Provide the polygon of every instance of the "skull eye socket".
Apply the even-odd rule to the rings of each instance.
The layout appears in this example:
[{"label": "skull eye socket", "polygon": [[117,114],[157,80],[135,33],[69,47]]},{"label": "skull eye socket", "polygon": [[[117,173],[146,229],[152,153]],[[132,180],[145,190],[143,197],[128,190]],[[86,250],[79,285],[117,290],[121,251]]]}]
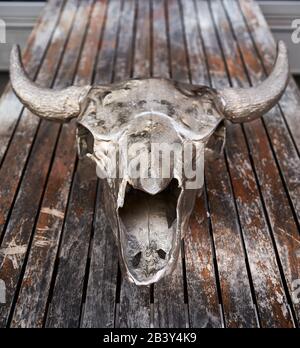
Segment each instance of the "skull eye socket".
[{"label": "skull eye socket", "polygon": [[141,259],[141,252],[139,252],[133,257],[132,262],[132,266],[136,268],[139,264]]},{"label": "skull eye socket", "polygon": [[85,127],[80,124],[78,124],[77,129],[78,149],[79,156],[82,157],[86,156],[88,154],[93,154],[94,152],[94,138],[91,132]]},{"label": "skull eye socket", "polygon": [[157,250],[157,252],[158,256],[162,259],[165,259],[166,257],[166,252],[162,249],[161,249]]}]

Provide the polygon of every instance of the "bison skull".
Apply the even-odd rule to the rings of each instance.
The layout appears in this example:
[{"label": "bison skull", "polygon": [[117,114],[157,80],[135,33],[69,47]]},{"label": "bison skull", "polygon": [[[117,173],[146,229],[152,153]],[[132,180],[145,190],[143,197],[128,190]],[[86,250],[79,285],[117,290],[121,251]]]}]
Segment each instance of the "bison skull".
[{"label": "bison skull", "polygon": [[[288,66],[286,46],[279,41],[277,59],[273,70],[269,77],[259,86],[247,89],[231,88],[217,90],[204,86],[191,85],[160,78],[136,79],[108,85],[78,87],[74,86],[61,90],[51,90],[40,87],[28,79],[21,62],[19,49],[16,45],[12,50],[10,71],[12,86],[16,94],[24,105],[41,118],[59,121],[66,121],[76,117],[78,122],[77,136],[79,155],[89,157],[96,163],[97,175],[103,179],[105,209],[112,228],[119,252],[120,263],[124,272],[130,280],[139,285],[147,285],[157,281],[174,269],[179,254],[181,241],[194,205],[194,199],[203,187],[204,167],[204,154],[213,155],[224,137],[224,120],[235,122],[251,121],[261,116],[275,105],[286,88],[288,77]],[[162,156],[166,150],[167,160]]]}]

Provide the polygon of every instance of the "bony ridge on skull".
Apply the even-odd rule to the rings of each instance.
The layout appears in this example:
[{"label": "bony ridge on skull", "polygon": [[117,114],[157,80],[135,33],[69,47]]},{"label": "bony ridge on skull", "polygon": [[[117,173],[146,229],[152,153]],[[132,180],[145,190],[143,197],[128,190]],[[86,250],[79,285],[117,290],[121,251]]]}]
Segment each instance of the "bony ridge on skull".
[{"label": "bony ridge on skull", "polygon": [[23,104],[36,115],[45,119],[64,122],[73,118],[77,118],[77,136],[78,150],[80,157],[86,156],[96,163],[96,173],[102,180],[105,208],[117,245],[123,273],[133,282],[138,285],[146,285],[156,282],[175,268],[179,255],[181,240],[184,236],[196,195],[202,191],[204,180],[204,155],[212,161],[218,152],[223,150],[225,135],[225,121],[240,123],[250,121],[262,116],[276,104],[282,95],[287,85],[289,74],[287,51],[284,44],[281,40],[278,44],[278,52],[272,73],[260,85],[250,88],[226,88],[218,90],[205,86],[187,84],[162,78],[133,79],[113,84],[93,86],[72,86],[62,90],[43,89],[28,78],[21,61],[19,48],[14,46],[11,53],[10,74],[13,89]]}]

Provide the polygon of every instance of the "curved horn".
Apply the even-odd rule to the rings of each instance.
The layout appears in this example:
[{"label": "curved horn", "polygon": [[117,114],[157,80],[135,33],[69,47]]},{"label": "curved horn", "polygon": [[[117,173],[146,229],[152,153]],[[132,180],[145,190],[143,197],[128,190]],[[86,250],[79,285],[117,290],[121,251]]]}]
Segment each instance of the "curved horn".
[{"label": "curved horn", "polygon": [[78,87],[72,86],[62,90],[53,90],[41,87],[32,82],[28,77],[24,69],[21,59],[20,48],[16,44],[12,49],[10,59],[10,78],[13,90],[23,104],[33,113],[42,118],[59,121],[66,121],[79,115],[81,110],[81,103],[87,95],[91,88],[90,86]]},{"label": "curved horn", "polygon": [[279,41],[278,44],[276,62],[271,73],[268,78],[259,85],[254,87],[242,89],[243,88],[227,88],[217,91],[218,97],[217,103],[226,119],[236,123],[241,122],[250,121],[260,117],[272,108],[278,101],[281,97],[287,85],[289,77],[289,66],[286,46],[283,41]]}]

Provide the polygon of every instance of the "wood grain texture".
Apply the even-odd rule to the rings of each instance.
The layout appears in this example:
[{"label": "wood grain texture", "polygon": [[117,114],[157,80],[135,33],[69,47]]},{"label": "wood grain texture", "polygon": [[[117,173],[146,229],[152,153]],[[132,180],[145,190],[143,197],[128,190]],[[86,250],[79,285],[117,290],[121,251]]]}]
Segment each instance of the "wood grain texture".
[{"label": "wood grain texture", "polygon": [[[114,327],[115,320],[116,293],[118,269],[118,255],[111,229],[107,224],[106,216],[103,210],[103,201],[105,198],[102,194],[102,182],[100,180],[96,198],[96,204],[94,224],[94,237],[91,245],[90,260],[90,268],[87,285],[86,296],[84,307],[82,326],[87,327]],[[95,83],[110,83],[113,78],[118,40],[119,27],[122,10],[122,1],[109,1],[106,16],[104,31],[97,64]]]},{"label": "wood grain texture", "polygon": [[[123,9],[124,21],[120,28],[120,35],[118,55],[125,57],[125,66],[130,64],[132,67],[132,72],[133,76],[150,76],[151,65],[150,28],[150,21],[151,1],[144,2],[126,1]],[[115,327],[129,328],[140,327],[146,328],[151,326],[150,305],[150,287],[139,287],[129,282],[121,276],[119,303],[117,309]],[[117,75],[122,80],[132,77],[130,71],[124,70]],[[122,41],[122,32],[128,32],[128,28],[132,28],[130,32],[131,36],[128,40],[127,44]],[[132,43],[134,43],[134,54],[129,48],[133,48]],[[125,8],[130,4],[130,12]],[[118,73],[119,69],[118,63],[115,68]]]},{"label": "wood grain texture", "polygon": [[[258,5],[254,0],[238,0],[239,4],[248,27],[255,43],[255,46],[259,54],[259,57],[265,69],[268,73],[271,71],[276,54],[276,42]],[[300,131],[299,127],[300,107],[300,92],[293,78],[291,78],[286,90],[279,104],[284,114],[284,116],[298,150],[298,154],[300,151]]]},{"label": "wood grain texture", "polygon": [[[54,160],[49,176],[38,219],[36,225],[25,272],[22,282],[21,288],[11,326],[16,326],[39,327],[43,325],[44,319],[57,252],[61,235],[71,182],[73,177],[73,173],[76,157],[75,134],[75,124],[64,124],[59,138]],[[90,30],[87,37],[85,38],[85,28],[87,28],[93,1],[89,0],[81,4],[76,14],[75,23],[70,36],[69,43],[66,47],[66,52],[72,52],[72,59],[75,64],[80,54],[80,62],[78,70],[76,74],[75,83],[90,83],[93,67],[92,63],[87,68],[82,65],[88,56],[93,62],[93,57],[96,53],[92,39],[97,40],[90,31],[95,29],[95,24],[91,22]],[[68,68],[71,70],[65,78],[72,74],[72,64]],[[80,52],[81,44],[86,39],[82,52]]]},{"label": "wood grain texture", "polygon": [[[79,160],[73,181],[73,186],[70,195],[67,215],[65,221],[64,229],[59,254],[59,262],[54,286],[52,299],[49,306],[46,323],[46,327],[77,327],[81,325],[83,307],[86,300],[83,296],[87,271],[90,260],[90,246],[94,227],[93,225],[95,205],[95,200],[97,196],[97,181],[95,164],[86,158]],[[97,33],[97,43],[94,53],[97,54],[98,43],[100,39],[102,45],[106,37],[101,36],[102,28],[104,24],[106,9],[106,1],[101,1],[95,8],[96,12],[94,17],[93,28],[91,28],[90,35]],[[65,296],[70,300],[64,301]],[[97,67],[99,60],[95,61]],[[73,284],[72,288],[67,284]]]},{"label": "wood grain texture", "polygon": [[[189,313],[190,327],[219,327],[223,324],[220,315],[220,305],[217,291],[216,276],[214,262],[214,250],[210,232],[210,223],[206,197],[203,193],[196,201],[194,213],[191,217],[190,225],[189,229],[186,233],[184,244],[188,299]],[[184,27],[187,54],[189,59],[189,64],[190,82],[196,84],[209,84],[209,80],[203,47],[199,34],[198,21],[196,12],[196,8],[193,1],[189,1],[181,2],[182,16]]]},{"label": "wood grain texture", "polygon": [[[206,177],[209,205],[211,217],[213,234],[216,252],[216,256],[219,273],[223,307],[225,319],[225,323],[227,327],[252,327],[257,325],[250,286],[250,281],[248,275],[243,245],[238,217],[235,206],[230,177],[227,171],[225,158],[222,153],[218,159],[206,162]],[[209,71],[213,87],[219,88],[227,85],[225,66],[216,35],[213,20],[210,13],[208,1],[199,1],[197,4],[198,18]]]},{"label": "wood grain texture", "polygon": [[[7,216],[13,203],[18,185],[26,163],[39,122],[38,118],[25,110],[10,141],[10,145],[7,151],[0,170],[0,181],[1,185],[0,190],[1,201],[0,212],[0,236],[3,237],[3,230],[7,221]],[[61,19],[54,33],[49,50],[47,51],[47,47],[51,38],[51,32],[52,26],[49,27],[50,34],[47,30],[47,26],[41,32],[42,37],[30,35],[33,37],[33,44],[37,47],[33,48],[33,57],[35,57],[37,51],[41,51],[43,55],[47,52],[37,78],[37,82],[42,85],[49,86],[53,81],[53,77],[58,69],[54,59],[60,59],[62,52],[62,48],[65,38],[66,30],[69,30],[72,17],[70,12],[69,20],[65,22],[65,30],[61,28],[66,19],[65,10]],[[8,114],[9,116],[9,126],[13,121],[13,117],[18,118],[22,108],[14,109],[19,102],[11,90],[2,94],[1,105],[1,112],[4,110],[5,115],[1,116],[1,131],[11,136],[11,132],[7,127]],[[48,10],[53,15],[59,17],[61,8],[59,7],[55,12]],[[31,64],[38,66],[38,62],[43,57],[40,53],[37,57],[37,61],[31,62]],[[61,29],[62,35],[57,35]],[[50,20],[47,16],[46,23]],[[29,72],[34,67],[29,67]],[[47,41],[40,41],[43,39]]]},{"label": "wood grain texture", "polygon": [[[279,272],[275,253],[273,247],[264,213],[263,207],[260,201],[259,189],[256,184],[255,171],[251,166],[251,162],[249,156],[246,142],[241,127],[237,125],[230,125],[227,129],[227,153],[231,177],[246,249],[251,274],[262,327],[293,326]],[[235,86],[247,87],[247,80],[239,54],[223,7],[221,1],[211,1],[211,8],[214,20],[218,25],[218,31],[228,70],[231,83]],[[251,123],[244,127],[251,127]],[[264,127],[260,123],[257,127]],[[264,258],[258,256],[265,255]]]},{"label": "wood grain texture", "polygon": [[[291,206],[285,190],[282,186],[282,181],[280,175],[280,168],[277,167],[273,160],[265,161],[266,152],[261,151],[262,142],[260,140],[261,133],[256,134],[250,133],[248,137],[253,141],[253,145],[250,144],[254,162],[257,168],[257,174],[258,178],[261,183],[261,188],[269,219],[284,275],[291,299],[293,295],[295,281],[300,278],[299,245],[299,226],[296,222],[292,212],[293,207]],[[252,24],[250,28],[252,34],[257,40],[259,36],[255,36],[257,24],[250,20],[257,11],[255,5],[246,1],[244,5],[240,3],[248,23]],[[295,314],[299,324],[299,303],[294,301],[290,304],[294,306]],[[295,101],[290,100],[289,103],[294,107]],[[264,36],[270,36],[267,31],[264,31]],[[257,13],[258,20],[261,18],[261,14]],[[297,177],[299,181],[299,169],[294,168],[298,171]],[[291,161],[290,166],[295,165]],[[251,8],[249,4],[253,5]]]},{"label": "wood grain texture", "polygon": [[[7,285],[7,304],[0,304],[0,326],[23,327],[194,327],[291,327],[299,324],[300,307],[293,297],[300,277],[299,246],[299,152],[300,138],[299,127],[300,93],[292,79],[280,103],[261,120],[242,125],[227,123],[226,151],[213,161],[206,159],[204,192],[197,200],[182,247],[180,258],[174,273],[151,287],[138,287],[123,279],[118,266],[118,254],[112,231],[105,216],[103,182],[97,179],[95,167],[88,159],[77,160],[75,138],[76,122],[63,125],[42,121],[22,107],[8,85],[0,101],[0,275]],[[74,83],[78,85],[108,83],[134,77],[167,77],[189,83],[211,85],[216,88],[232,86],[245,87],[258,84],[271,70],[275,55],[275,43],[257,4],[252,0],[68,0],[50,0],[28,41],[23,57],[28,74],[43,86],[59,88]]]},{"label": "wood grain texture", "polygon": [[[53,124],[43,121],[40,126],[32,148],[28,162],[12,210],[1,245],[1,267],[0,271],[1,277],[7,284],[7,303],[0,308],[1,326],[4,326],[7,321],[19,280],[23,265],[31,240],[31,235],[47,178],[47,174],[50,167],[53,153],[56,143],[56,139],[60,128],[58,124]],[[62,55],[63,51],[63,46],[67,39],[73,23],[77,9],[78,2],[74,0],[69,2],[64,9],[60,22],[56,29],[53,39],[55,43],[51,45],[52,50],[48,50],[47,55],[48,59],[43,62],[49,64],[46,74],[49,80],[49,72],[53,74],[52,68],[56,67],[53,57]],[[23,139],[25,143],[17,142],[9,148],[12,158],[18,158],[20,162],[16,162],[17,168],[22,162],[22,157],[31,144],[34,129],[38,127],[39,121],[37,117],[27,112],[22,117],[23,124],[21,121],[18,127],[24,126],[23,133]],[[62,64],[55,82],[55,87],[62,87],[72,82],[73,76],[69,76],[69,81],[65,80],[64,71],[70,64],[67,58]],[[2,197],[8,197],[12,193],[4,180],[0,183],[3,184],[4,193]],[[5,160],[9,161],[11,157],[7,155]]]},{"label": "wood grain texture", "polygon": [[[27,42],[26,48],[23,54],[23,62],[30,77],[35,79],[40,67],[54,31],[58,23],[65,1],[61,0],[50,0],[44,9],[39,20],[37,22]],[[13,92],[9,83],[0,98],[0,117],[1,121],[0,136],[0,164],[1,164],[10,142],[12,136],[23,108],[23,107]],[[44,81],[39,80],[39,84]]]},{"label": "wood grain texture", "polygon": [[[299,174],[300,166],[300,159],[282,114],[280,108],[277,106],[264,116],[264,125],[276,158],[291,200],[292,201],[294,210],[300,221],[300,204],[298,198],[300,194],[300,178]],[[237,38],[239,48],[246,65],[246,71],[251,84],[255,85],[266,78],[266,74],[258,56],[249,32],[245,30],[245,23],[237,2],[231,1],[225,1],[225,6],[233,27],[234,33]],[[245,87],[249,84],[245,75]],[[280,100],[284,101],[284,98]]]},{"label": "wood grain texture", "polygon": [[[158,283],[154,285],[154,327],[179,327],[183,328],[188,326],[187,307],[184,297],[183,263],[182,259],[185,255],[181,252],[175,270],[171,275],[164,278]],[[187,77],[187,65],[185,48],[183,40],[183,33],[180,13],[179,2],[170,0],[166,2],[166,10],[168,31],[170,68],[171,76],[168,76],[178,79],[176,80],[186,81]],[[167,51],[168,48],[168,44],[166,40],[164,46]]]}]

